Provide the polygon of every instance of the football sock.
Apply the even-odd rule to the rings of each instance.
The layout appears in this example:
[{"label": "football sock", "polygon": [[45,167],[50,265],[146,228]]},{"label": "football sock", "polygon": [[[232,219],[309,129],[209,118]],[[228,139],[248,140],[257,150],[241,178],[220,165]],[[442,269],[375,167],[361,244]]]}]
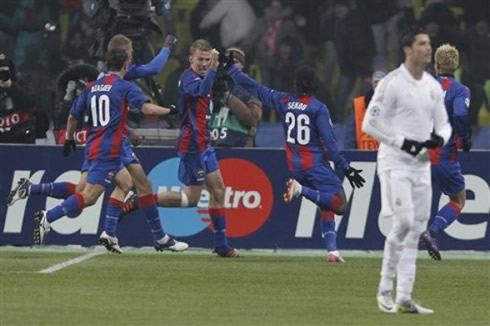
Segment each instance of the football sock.
[{"label": "football sock", "polygon": [[142,196],[138,198],[139,205],[140,209],[145,216],[146,220],[150,227],[154,240],[155,241],[159,240],[165,236],[165,235],[160,219],[158,211],[153,194]]},{"label": "football sock", "polygon": [[51,223],[64,216],[75,217],[79,215],[83,209],[85,205],[84,198],[80,193],[76,193],[76,194],[69,197],[59,205],[55,207],[47,212],[47,222]]},{"label": "football sock", "polygon": [[226,225],[225,208],[210,208],[209,211],[211,220],[213,225],[214,231],[215,247],[229,247],[227,240],[226,233]]},{"label": "football sock", "polygon": [[450,202],[442,208],[437,214],[434,220],[429,227],[429,231],[433,234],[437,234],[441,232],[446,228],[460,215],[461,209],[459,205],[453,202]]},{"label": "football sock", "polygon": [[337,250],[336,242],[337,238],[335,228],[335,224],[334,213],[331,211],[321,211],[321,219],[322,235],[324,236],[325,244],[327,251],[329,252]]},{"label": "football sock", "polygon": [[29,195],[42,195],[57,198],[63,199],[68,197],[74,194],[75,192],[76,185],[68,182],[55,182],[57,183],[52,183],[30,184]]},{"label": "football sock", "polygon": [[109,236],[114,237],[116,236],[117,222],[118,224],[118,218],[124,205],[125,204],[121,201],[117,199],[111,197],[108,202],[104,229]]},{"label": "football sock", "polygon": [[302,190],[301,194],[305,197],[317,204],[321,210],[326,210],[337,211],[340,205],[340,199],[338,195],[325,192],[321,192],[302,185]]}]

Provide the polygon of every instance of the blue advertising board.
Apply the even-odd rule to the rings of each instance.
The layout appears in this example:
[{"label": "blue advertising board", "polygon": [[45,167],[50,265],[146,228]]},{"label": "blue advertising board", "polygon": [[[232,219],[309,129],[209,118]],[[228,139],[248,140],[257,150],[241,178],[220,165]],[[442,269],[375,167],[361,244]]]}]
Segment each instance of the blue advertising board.
[{"label": "blue advertising board", "polygon": [[[324,248],[316,206],[308,200],[299,198],[287,205],[282,198],[288,176],[284,151],[280,149],[216,149],[226,187],[225,200],[228,223],[227,233],[233,246],[240,248],[290,249],[295,248],[305,248],[320,249]],[[0,181],[0,245],[31,245],[34,226],[33,212],[39,209],[49,209],[60,203],[59,199],[33,196],[7,207],[5,198],[21,177],[28,177],[33,183],[62,182],[78,183],[83,155],[81,148],[70,157],[63,158],[60,146],[0,145],[1,168]],[[345,151],[346,156],[354,167],[362,169],[366,183],[363,188],[354,190],[346,179],[343,183],[350,207],[345,216],[337,216],[338,249],[381,250],[391,224],[391,220],[379,216],[380,205],[379,184],[376,174],[376,153],[364,151]],[[448,250],[489,250],[490,173],[488,166],[490,151],[476,151],[468,153],[460,153],[460,159],[467,186],[467,201],[459,219],[448,228],[440,238],[441,248]],[[166,232],[189,243],[193,247],[213,247],[213,237],[208,211],[209,193],[205,190],[197,207],[187,208],[159,208],[160,217]],[[53,223],[51,232],[45,237],[45,243],[58,245],[75,244],[86,246],[95,245],[103,228],[106,198],[111,193],[109,188],[95,205],[85,209],[80,216],[73,218],[65,217]],[[137,147],[135,151],[152,182],[154,191],[182,190],[183,186],[177,179],[178,159],[174,148],[149,147]],[[152,246],[152,236],[141,212],[133,212],[118,227],[118,238],[122,246]],[[432,216],[447,202],[447,198],[434,188]]]}]

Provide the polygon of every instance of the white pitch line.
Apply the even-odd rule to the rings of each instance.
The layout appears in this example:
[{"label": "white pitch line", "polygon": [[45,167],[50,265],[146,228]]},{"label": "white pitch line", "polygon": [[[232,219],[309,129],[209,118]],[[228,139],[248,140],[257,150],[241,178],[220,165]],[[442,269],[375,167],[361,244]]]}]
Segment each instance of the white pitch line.
[{"label": "white pitch line", "polygon": [[101,254],[105,252],[92,252],[64,262],[60,263],[39,271],[38,273],[52,273],[60,270],[71,265],[79,263]]}]

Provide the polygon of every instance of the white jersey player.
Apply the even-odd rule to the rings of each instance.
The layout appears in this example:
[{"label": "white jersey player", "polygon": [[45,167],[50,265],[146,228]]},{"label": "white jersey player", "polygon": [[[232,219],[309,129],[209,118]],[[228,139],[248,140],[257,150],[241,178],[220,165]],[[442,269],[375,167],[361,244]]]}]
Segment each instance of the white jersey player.
[{"label": "white jersey player", "polygon": [[[369,105],[363,124],[363,131],[378,139],[380,143],[377,160],[377,168],[381,187],[382,215],[392,218],[392,226],[385,242],[381,276],[377,297],[379,310],[388,313],[408,313],[429,314],[433,311],[414,302],[411,296],[414,284],[419,237],[424,230],[430,215],[431,198],[432,194],[429,156],[427,148],[440,147],[449,140],[451,129],[445,107],[442,88],[435,78],[424,71],[425,66],[431,62],[432,52],[429,36],[421,28],[412,28],[402,36],[401,45],[405,55],[405,62],[381,80]],[[393,299],[393,282],[397,278],[395,303]]]}]

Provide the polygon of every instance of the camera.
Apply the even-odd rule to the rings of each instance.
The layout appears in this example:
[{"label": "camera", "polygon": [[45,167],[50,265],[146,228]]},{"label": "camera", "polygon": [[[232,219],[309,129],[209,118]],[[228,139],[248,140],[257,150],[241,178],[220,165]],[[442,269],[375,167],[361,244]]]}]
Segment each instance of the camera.
[{"label": "camera", "polygon": [[0,73],[0,81],[4,82],[9,80],[11,77],[10,72],[7,70],[1,70]]}]

